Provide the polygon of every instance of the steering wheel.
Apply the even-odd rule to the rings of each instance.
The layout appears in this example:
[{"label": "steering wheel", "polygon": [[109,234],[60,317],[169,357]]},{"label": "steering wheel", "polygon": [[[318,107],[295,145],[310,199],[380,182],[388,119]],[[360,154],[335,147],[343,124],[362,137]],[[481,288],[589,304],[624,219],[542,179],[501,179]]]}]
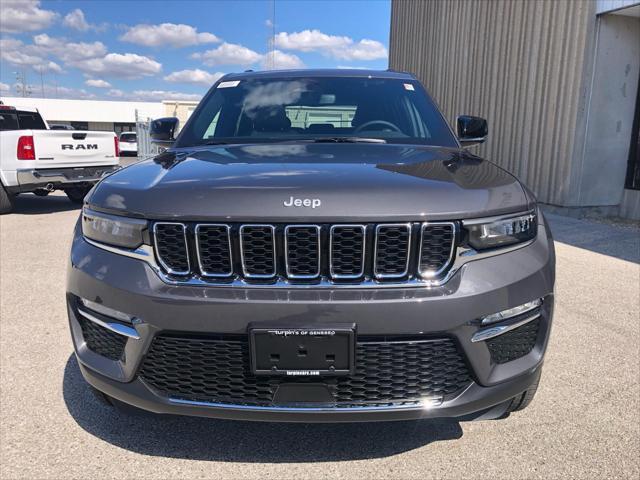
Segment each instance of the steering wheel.
[{"label": "steering wheel", "polygon": [[367,127],[374,125],[382,125],[390,128],[394,131],[398,133],[402,133],[399,127],[392,123],[387,121],[381,120],[374,120],[363,123],[354,130],[354,133],[358,133],[362,131]]}]

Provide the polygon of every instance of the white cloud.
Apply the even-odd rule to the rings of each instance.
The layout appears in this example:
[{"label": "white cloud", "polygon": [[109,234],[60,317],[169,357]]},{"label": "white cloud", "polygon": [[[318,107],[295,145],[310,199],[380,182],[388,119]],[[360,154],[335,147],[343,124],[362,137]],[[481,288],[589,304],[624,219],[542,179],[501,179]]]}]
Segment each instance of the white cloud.
[{"label": "white cloud", "polygon": [[295,55],[285,53],[279,50],[274,50],[274,51],[266,54],[263,59],[262,66],[265,69],[295,69],[304,68],[305,65],[299,57]]},{"label": "white cloud", "polygon": [[91,87],[100,88],[111,88],[111,84],[108,82],[101,79],[89,79],[85,81],[86,85]]},{"label": "white cloud", "polygon": [[202,53],[194,53],[191,58],[202,60],[204,64],[209,66],[222,65],[236,65],[247,66],[255,63],[261,60],[263,56],[252,50],[241,45],[229,43],[226,42],[215,49],[208,50]]},{"label": "white cloud", "polygon": [[173,83],[187,83],[204,85],[208,86],[212,85],[225,74],[220,72],[211,73],[198,69],[192,70],[183,70],[174,72],[164,77],[164,80]]},{"label": "white cloud", "polygon": [[163,46],[176,48],[207,43],[215,43],[221,41],[218,37],[212,33],[204,32],[199,33],[195,27],[183,24],[164,23],[159,25],[139,24],[132,27],[120,37],[120,40],[140,45],[152,47],[158,47]]},{"label": "white cloud", "polygon": [[41,55],[45,55],[49,54],[57,57],[67,63],[73,64],[75,62],[103,56],[107,53],[107,48],[103,43],[98,41],[90,43],[82,42],[67,42],[66,39],[58,37],[51,37],[46,34],[40,34],[33,37],[34,44],[24,47],[29,51],[36,52]]},{"label": "white cloud", "polygon": [[0,92],[6,93],[11,91],[11,86],[5,83],[1,82],[0,83]]},{"label": "white cloud", "polygon": [[188,100],[199,101],[203,96],[199,94],[192,94],[172,91],[160,90],[135,90],[132,92],[127,92],[117,89],[112,89],[106,95],[123,100],[140,101],[151,101],[174,100]]},{"label": "white cloud", "polygon": [[0,32],[7,33],[23,33],[27,31],[35,31],[44,29],[50,26],[53,21],[58,17],[57,13],[49,10],[41,9],[39,0],[2,0],[2,4],[0,7]]},{"label": "white cloud", "polygon": [[103,57],[91,59],[74,63],[75,67],[87,73],[108,76],[132,79],[158,74],[162,69],[162,65],[151,58],[131,53],[120,54],[114,53],[109,53]]},{"label": "white cloud", "polygon": [[[91,99],[96,98],[96,95],[88,92],[84,89],[79,89],[56,85],[36,83],[27,86],[27,91],[30,92],[30,96],[36,98],[56,98],[79,99]],[[22,85],[14,84],[14,91],[18,92]]]},{"label": "white cloud", "polygon": [[388,54],[386,47],[381,43],[374,40],[364,39],[346,48],[338,49],[332,51],[334,57],[341,60],[374,60],[387,58]]},{"label": "white cloud", "polygon": [[202,94],[193,94],[170,91],[158,90],[134,90],[132,93],[132,97],[142,100],[189,100],[198,101],[202,98]]},{"label": "white cloud", "polygon": [[63,25],[69,28],[81,31],[86,31],[91,28],[90,24],[85,20],[84,12],[80,9],[75,9],[65,16],[63,20]]},{"label": "white cloud", "polygon": [[307,52],[318,52],[326,56],[342,60],[373,60],[386,58],[388,54],[386,47],[379,41],[367,39],[363,39],[356,42],[351,38],[346,36],[338,36],[325,34],[317,29],[291,33],[281,32],[276,35],[275,44],[278,48]]},{"label": "white cloud", "polygon": [[34,65],[33,68],[35,71],[45,73],[62,73],[63,69],[56,63],[52,61],[46,61],[38,65]]},{"label": "white cloud", "polygon": [[291,50],[296,50],[306,52],[315,51],[323,49],[328,49],[343,48],[352,44],[353,40],[346,36],[336,36],[326,34],[316,29],[292,33],[282,32],[278,33],[275,38],[275,45],[280,48]]},{"label": "white cloud", "polygon": [[22,41],[10,38],[0,39],[0,59],[14,65],[21,67],[29,67],[39,72],[51,72],[62,73],[62,68],[58,64],[45,58],[45,55],[32,45],[24,45]]},{"label": "white cloud", "polygon": [[367,67],[357,66],[338,65],[336,68],[338,69],[353,70],[362,70],[367,69]]},{"label": "white cloud", "polygon": [[151,101],[153,102],[165,100],[192,100],[199,101],[202,97],[202,95],[160,90],[135,90],[132,92],[126,92],[120,89],[112,89],[107,92],[107,96],[108,96],[121,101]]}]

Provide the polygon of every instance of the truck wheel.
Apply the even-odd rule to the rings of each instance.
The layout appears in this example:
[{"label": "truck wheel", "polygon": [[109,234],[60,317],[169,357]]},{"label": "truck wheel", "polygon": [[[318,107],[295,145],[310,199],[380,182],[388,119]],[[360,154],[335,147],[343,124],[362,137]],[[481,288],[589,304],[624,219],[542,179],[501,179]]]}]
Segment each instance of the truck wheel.
[{"label": "truck wheel", "polygon": [[71,202],[75,204],[82,204],[84,199],[84,198],[91,188],[92,187],[76,187],[65,190],[65,193]]},{"label": "truck wheel", "polygon": [[11,195],[9,195],[2,184],[0,184],[0,214],[5,214],[11,212],[13,207],[13,200]]}]

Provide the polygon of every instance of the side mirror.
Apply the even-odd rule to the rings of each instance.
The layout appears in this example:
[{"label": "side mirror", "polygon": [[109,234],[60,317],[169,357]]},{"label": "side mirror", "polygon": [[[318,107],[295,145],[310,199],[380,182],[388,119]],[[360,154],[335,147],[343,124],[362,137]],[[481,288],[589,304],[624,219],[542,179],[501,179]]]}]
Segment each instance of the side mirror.
[{"label": "side mirror", "polygon": [[151,142],[163,147],[168,148],[174,143],[176,134],[179,124],[179,120],[174,117],[166,117],[151,121],[150,132]]},{"label": "side mirror", "polygon": [[457,132],[458,138],[463,147],[473,146],[485,142],[488,135],[488,125],[486,119],[479,117],[463,115],[457,117]]}]

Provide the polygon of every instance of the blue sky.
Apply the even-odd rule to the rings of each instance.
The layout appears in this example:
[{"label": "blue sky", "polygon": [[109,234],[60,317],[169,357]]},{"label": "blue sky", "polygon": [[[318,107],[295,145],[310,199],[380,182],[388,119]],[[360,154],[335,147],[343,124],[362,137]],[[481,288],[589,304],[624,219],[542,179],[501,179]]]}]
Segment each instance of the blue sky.
[{"label": "blue sky", "polygon": [[173,98],[197,99],[220,74],[249,69],[288,68],[307,67],[386,69],[390,19],[390,0],[325,1],[275,0],[275,54],[269,55],[273,1],[228,1],[203,0],[199,1],[2,0],[0,11],[0,94],[17,96],[15,72],[25,72],[33,97],[41,97],[43,89],[46,97],[152,101]]}]

